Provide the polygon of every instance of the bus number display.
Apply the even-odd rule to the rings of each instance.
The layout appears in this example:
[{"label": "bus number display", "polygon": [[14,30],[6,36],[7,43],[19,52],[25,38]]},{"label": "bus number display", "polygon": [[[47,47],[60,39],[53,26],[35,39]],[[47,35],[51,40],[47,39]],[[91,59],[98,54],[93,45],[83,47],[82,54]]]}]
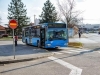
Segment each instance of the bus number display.
[{"label": "bus number display", "polygon": [[48,28],[66,28],[66,24],[50,24],[49,23]]}]

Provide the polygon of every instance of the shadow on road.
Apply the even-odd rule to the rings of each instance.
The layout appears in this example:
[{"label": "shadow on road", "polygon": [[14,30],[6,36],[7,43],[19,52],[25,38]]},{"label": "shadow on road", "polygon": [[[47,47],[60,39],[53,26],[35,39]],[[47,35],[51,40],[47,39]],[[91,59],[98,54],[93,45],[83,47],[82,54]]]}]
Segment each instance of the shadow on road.
[{"label": "shadow on road", "polygon": [[[22,67],[11,69],[0,72],[1,73],[5,73],[17,70],[25,68],[33,67],[34,66],[42,65],[46,63],[52,62],[54,60],[47,60],[49,61],[44,61],[36,64],[24,66]],[[62,59],[71,57],[81,55],[87,53],[89,53],[95,51],[99,51],[100,49],[100,48],[96,48],[94,49],[86,52],[82,52],[78,54],[68,56],[60,58],[57,59]],[[31,46],[30,48],[32,48]],[[56,58],[55,60],[57,60]],[[21,45],[20,44],[20,46],[21,46]]]},{"label": "shadow on road", "polygon": [[54,51],[58,52],[62,50],[63,49],[53,48],[50,48],[45,50],[48,50],[50,52],[56,52]]},{"label": "shadow on road", "polygon": [[[42,53],[46,52],[46,50],[40,49],[33,46],[29,46],[22,44],[17,44],[19,45],[15,47],[15,54],[18,55],[26,55],[31,54]],[[13,44],[9,44],[7,45],[0,45],[0,56],[12,56],[14,51],[13,48]]]}]

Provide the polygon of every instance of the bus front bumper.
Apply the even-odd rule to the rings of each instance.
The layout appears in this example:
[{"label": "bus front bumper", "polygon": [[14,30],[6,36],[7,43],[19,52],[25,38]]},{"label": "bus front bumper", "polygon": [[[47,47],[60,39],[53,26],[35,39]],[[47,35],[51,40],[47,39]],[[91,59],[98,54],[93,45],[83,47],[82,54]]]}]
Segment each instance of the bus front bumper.
[{"label": "bus front bumper", "polygon": [[54,45],[50,44],[46,44],[45,47],[46,48],[58,48],[63,47],[67,47],[68,46],[65,42],[65,44]]}]

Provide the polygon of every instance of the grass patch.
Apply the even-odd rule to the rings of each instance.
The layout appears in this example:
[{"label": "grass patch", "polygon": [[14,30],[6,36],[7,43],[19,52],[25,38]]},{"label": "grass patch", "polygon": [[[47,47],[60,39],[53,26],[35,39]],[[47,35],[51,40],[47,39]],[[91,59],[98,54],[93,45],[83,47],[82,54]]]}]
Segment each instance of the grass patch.
[{"label": "grass patch", "polygon": [[80,42],[69,42],[68,46],[71,47],[82,48],[83,46],[84,45]]},{"label": "grass patch", "polygon": [[[7,36],[9,37],[4,37],[0,38],[0,41],[13,41],[13,40],[12,36]],[[17,39],[20,40],[22,39]]]},{"label": "grass patch", "polygon": [[0,37],[0,41],[12,40],[14,39],[10,37],[2,37],[1,39]]}]

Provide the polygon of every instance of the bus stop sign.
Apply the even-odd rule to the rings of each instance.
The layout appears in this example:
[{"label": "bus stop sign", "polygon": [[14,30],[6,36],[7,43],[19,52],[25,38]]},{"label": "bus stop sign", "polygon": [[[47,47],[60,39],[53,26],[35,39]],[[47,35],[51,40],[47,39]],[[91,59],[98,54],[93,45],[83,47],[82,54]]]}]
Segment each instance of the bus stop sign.
[{"label": "bus stop sign", "polygon": [[18,25],[16,20],[14,19],[13,19],[9,21],[9,27],[12,29],[16,29]]}]

